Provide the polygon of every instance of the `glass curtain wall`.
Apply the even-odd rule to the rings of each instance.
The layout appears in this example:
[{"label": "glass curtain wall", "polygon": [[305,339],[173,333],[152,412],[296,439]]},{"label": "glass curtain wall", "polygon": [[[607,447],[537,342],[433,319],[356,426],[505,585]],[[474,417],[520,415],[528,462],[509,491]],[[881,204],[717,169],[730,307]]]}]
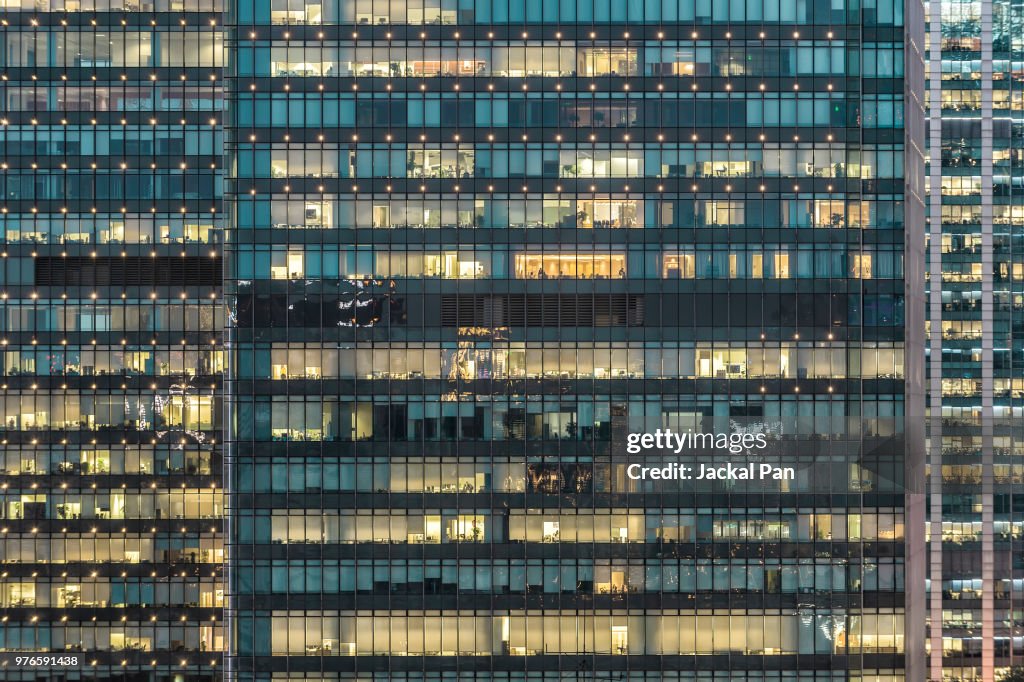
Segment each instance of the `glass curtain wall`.
[{"label": "glass curtain wall", "polygon": [[[229,80],[226,293],[231,354],[227,467],[231,531],[229,679],[249,682],[277,680],[857,680],[885,682],[923,677],[923,603],[906,588],[924,583],[921,490],[906,495],[905,476],[921,475],[922,440],[902,427],[903,417],[922,415],[923,276],[923,9],[919,3],[718,1],[696,3],[319,0],[238,1],[228,7]],[[791,456],[807,465],[836,456],[824,481],[811,475],[749,495],[723,488],[692,494],[629,478],[617,453],[627,435],[712,418],[743,420],[807,419],[818,425],[815,447],[794,448]],[[838,453],[866,451],[886,433],[908,440],[874,469]]]},{"label": "glass curtain wall", "polygon": [[[0,150],[0,500],[0,651],[8,662],[0,676],[9,681],[51,679],[216,680],[221,666],[224,552],[221,435],[224,313],[221,298],[222,69],[221,4],[212,0],[51,0],[47,2],[0,1]],[[43,667],[15,665],[15,656],[56,656],[65,662]]]}]

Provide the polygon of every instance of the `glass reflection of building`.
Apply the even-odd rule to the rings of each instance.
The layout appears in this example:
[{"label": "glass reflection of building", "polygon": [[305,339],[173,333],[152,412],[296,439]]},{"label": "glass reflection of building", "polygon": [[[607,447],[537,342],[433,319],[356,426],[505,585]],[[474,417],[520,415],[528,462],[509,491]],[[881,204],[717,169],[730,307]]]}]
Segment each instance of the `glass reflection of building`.
[{"label": "glass reflection of building", "polygon": [[1024,655],[1022,602],[1024,582],[1020,485],[1024,477],[1018,458],[1024,453],[1024,381],[1021,370],[1024,359],[1024,260],[1024,6],[1020,2],[936,0],[929,5],[928,45],[929,83],[929,244],[928,248],[929,330],[929,540],[930,678],[934,680],[996,680],[1010,665],[1021,665]]},{"label": "glass reflection of building", "polygon": [[[0,580],[0,648],[5,660],[3,680],[216,680],[222,647],[223,567],[220,435],[223,312],[220,299],[221,53],[220,6],[213,1],[4,0],[0,17],[0,142],[2,149],[0,216]],[[14,655],[26,652],[77,657],[78,663],[39,668],[14,665]]]},{"label": "glass reflection of building", "polygon": [[851,680],[881,682],[923,678],[923,598],[923,548],[921,495],[903,495],[904,474],[922,476],[918,433],[880,469],[842,465],[816,494],[805,481],[767,495],[685,495],[629,480],[608,453],[628,433],[702,416],[821,419],[820,440],[842,441],[847,424],[881,428],[922,413],[923,240],[923,8],[919,5],[866,2],[560,3],[237,1],[228,13],[230,119],[227,124],[229,245],[226,285],[232,354],[227,466],[232,514],[229,678],[240,680]]}]

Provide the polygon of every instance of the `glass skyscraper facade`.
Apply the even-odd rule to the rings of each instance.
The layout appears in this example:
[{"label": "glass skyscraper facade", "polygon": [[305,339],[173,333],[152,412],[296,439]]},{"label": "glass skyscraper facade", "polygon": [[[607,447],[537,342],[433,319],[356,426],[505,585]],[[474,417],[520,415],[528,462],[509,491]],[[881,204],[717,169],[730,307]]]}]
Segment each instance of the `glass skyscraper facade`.
[{"label": "glass skyscraper facade", "polygon": [[[924,626],[923,463],[924,7],[866,0],[521,2],[497,0],[149,0],[0,0],[0,659],[2,680],[537,680],[857,681],[923,679]],[[932,674],[961,655],[975,677],[1007,661],[1014,612],[1007,572],[1016,535],[1004,469],[1015,356],[1004,351],[1017,300],[1011,238],[982,225],[1013,225],[1020,159],[1000,135],[1020,134],[1003,109],[1021,110],[1014,55],[1020,7],[960,4],[949,12],[951,27],[966,15],[1001,19],[1003,40],[979,38],[982,88],[967,83],[969,49],[949,40],[952,79],[932,80],[931,107],[942,101],[942,172],[936,177],[936,127],[932,125],[932,177],[995,199],[930,198],[933,231],[941,210],[943,240],[930,242],[934,293],[937,258],[982,281],[930,310],[932,353],[976,327],[984,346],[966,342],[985,392],[960,396],[960,364],[931,377],[931,416],[932,514],[942,508],[943,542],[931,544],[932,605],[974,598],[994,643],[985,649],[964,610],[949,610],[944,639],[931,628]],[[796,478],[757,486],[630,479],[630,463],[662,463],[624,450],[629,436],[664,428],[769,432],[776,463],[795,467]],[[978,443],[984,487],[952,499],[953,477],[974,465],[945,446]],[[963,102],[980,93],[980,133],[945,106],[947,89]],[[993,421],[954,430],[978,399]],[[17,653],[60,655],[52,665],[11,664]],[[961,126],[956,165],[947,173],[945,143]],[[994,565],[978,559],[980,547],[996,548]],[[936,560],[945,572],[937,603]]]},{"label": "glass skyscraper facade", "polygon": [[[213,0],[0,0],[0,184],[0,500],[0,650],[3,680],[218,680],[223,636],[223,550],[220,422],[223,367],[221,279],[222,72],[221,5]],[[15,654],[40,653],[61,657],[49,665],[16,664]]]},{"label": "glass skyscraper facade", "polygon": [[1024,476],[1020,458],[1024,453],[1024,374],[1024,37],[1024,6],[1020,2],[936,0],[929,5],[928,43],[929,147],[928,345],[929,541],[930,678],[934,680],[996,680],[1011,664],[1020,665],[1024,656],[1024,565],[1020,547],[1024,534],[1024,499],[1019,492]]},{"label": "glass skyscraper facade", "polygon": [[[810,2],[421,2],[264,0],[231,4],[226,23],[228,82],[225,291],[231,352],[226,458],[229,522],[229,680],[872,680],[924,679],[924,536],[923,481],[924,10],[920,3]],[[698,489],[629,479],[621,449],[629,434],[710,421],[811,422],[814,438],[784,440],[783,455],[800,468],[798,478],[751,492],[718,484]]]}]

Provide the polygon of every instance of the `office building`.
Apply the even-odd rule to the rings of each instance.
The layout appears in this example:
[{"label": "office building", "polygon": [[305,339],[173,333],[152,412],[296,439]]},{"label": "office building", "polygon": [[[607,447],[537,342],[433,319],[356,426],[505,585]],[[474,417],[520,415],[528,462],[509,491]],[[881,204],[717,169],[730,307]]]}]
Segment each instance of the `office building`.
[{"label": "office building", "polygon": [[[218,680],[223,645],[223,552],[220,415],[223,368],[221,278],[222,73],[221,6],[213,0],[3,0],[0,4],[0,146],[0,241],[0,498],[0,649],[3,680]],[[16,654],[52,654],[62,662],[17,665]]]},{"label": "office building", "polygon": [[1024,566],[1021,557],[1023,496],[1013,491],[1024,479],[1018,459],[1024,452],[1024,433],[1021,428],[1024,352],[1022,257],[1024,250],[1024,87],[1024,7],[1020,2],[931,2],[928,31],[929,188],[928,305],[929,552],[930,672],[931,680],[998,680],[1009,666],[1024,663],[1024,611],[1022,605]]},{"label": "office building", "polygon": [[[924,10],[920,3],[830,2],[420,2],[272,0],[233,3],[227,13],[228,86],[225,291],[231,352],[226,469],[230,526],[228,680],[851,680],[879,682],[925,678],[923,499]],[[816,438],[785,446],[800,471],[797,480],[755,492],[712,486],[699,491],[628,478],[620,449],[629,434],[703,423],[712,417],[729,422],[810,420]]]}]

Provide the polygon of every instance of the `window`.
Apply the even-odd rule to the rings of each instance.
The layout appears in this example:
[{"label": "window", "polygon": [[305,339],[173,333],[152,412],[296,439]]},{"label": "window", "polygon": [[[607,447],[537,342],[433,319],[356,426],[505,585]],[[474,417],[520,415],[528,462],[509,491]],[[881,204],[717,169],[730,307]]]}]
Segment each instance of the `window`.
[{"label": "window", "polygon": [[708,350],[698,349],[696,355],[697,377],[703,377],[725,379],[746,378],[747,374],[746,355],[746,349],[734,349],[730,350],[720,349]]},{"label": "window", "polygon": [[872,277],[872,254],[851,254],[850,277],[862,279],[868,279]]},{"label": "window", "polygon": [[302,278],[304,275],[304,253],[297,251],[289,251],[282,253],[271,253],[271,279],[284,279],[293,280]]},{"label": "window", "polygon": [[485,541],[485,517],[481,515],[467,515],[463,514],[452,520],[448,521],[446,532],[447,539],[451,541],[462,542],[481,542]]},{"label": "window", "polygon": [[548,279],[567,278],[590,279],[614,279],[626,277],[626,263],[625,256],[620,254],[596,255],[578,254],[516,254],[515,259],[515,278],[526,279]]},{"label": "window", "polygon": [[453,149],[410,149],[407,155],[407,177],[414,178],[464,178],[473,177],[475,170],[475,152],[471,149]]},{"label": "window", "polygon": [[625,228],[642,227],[642,202],[637,200],[617,200],[605,198],[597,198],[589,200],[580,200],[577,204],[576,227],[585,228]]},{"label": "window", "polygon": [[704,161],[700,163],[697,177],[745,177],[752,174],[753,167],[753,163],[749,161],[724,160],[718,160]]},{"label": "window", "polygon": [[271,0],[271,22],[277,24],[321,24],[323,19],[322,5],[315,0]]},{"label": "window", "polygon": [[780,279],[785,279],[790,277],[790,259],[788,253],[776,253],[773,255],[774,277]]},{"label": "window", "polygon": [[839,228],[844,227],[846,222],[845,209],[845,202],[840,200],[816,200],[814,203],[814,225],[817,227],[832,227]]},{"label": "window", "polygon": [[672,254],[666,253],[663,259],[662,277],[668,279],[691,279],[695,277],[695,254]]},{"label": "window", "polygon": [[[422,259],[422,275],[426,277],[436,277],[452,279],[471,279],[488,276],[489,269],[484,261],[473,259],[473,254],[463,254],[452,252],[437,254],[423,254]],[[411,266],[407,272],[412,277],[418,275]]]},{"label": "window", "polygon": [[581,150],[563,150],[559,151],[560,177],[624,177],[641,177],[643,173],[643,157],[641,151],[610,149],[605,149]]},{"label": "window", "polygon": [[577,73],[582,76],[600,76],[604,75],[621,76],[630,76],[637,75],[638,71],[637,50],[633,48],[605,48],[592,47],[588,48],[580,48],[577,59]]},{"label": "window", "polygon": [[718,200],[704,202],[706,219],[708,225],[713,226],[741,226],[745,224],[745,217],[744,202],[740,201]]}]

